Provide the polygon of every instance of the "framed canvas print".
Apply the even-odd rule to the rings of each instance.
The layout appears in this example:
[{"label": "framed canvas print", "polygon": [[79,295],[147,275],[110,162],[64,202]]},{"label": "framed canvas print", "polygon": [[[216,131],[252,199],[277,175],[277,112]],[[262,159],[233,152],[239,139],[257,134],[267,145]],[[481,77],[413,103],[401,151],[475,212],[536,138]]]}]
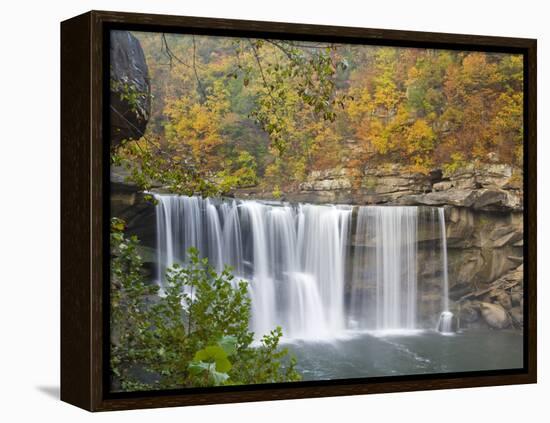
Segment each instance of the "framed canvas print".
[{"label": "framed canvas print", "polygon": [[61,398],[91,411],[530,383],[536,382],[536,40],[93,11],[61,23],[61,185],[62,201],[61,360]]}]

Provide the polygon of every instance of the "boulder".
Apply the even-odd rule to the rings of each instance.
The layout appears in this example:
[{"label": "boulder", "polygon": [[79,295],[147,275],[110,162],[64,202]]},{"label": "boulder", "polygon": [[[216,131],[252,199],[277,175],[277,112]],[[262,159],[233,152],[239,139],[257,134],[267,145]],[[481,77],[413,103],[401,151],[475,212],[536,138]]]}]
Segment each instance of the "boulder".
[{"label": "boulder", "polygon": [[500,291],[496,297],[497,302],[504,308],[508,310],[512,308],[512,302],[510,296],[504,291]]},{"label": "boulder", "polygon": [[111,31],[110,63],[111,67],[110,83],[111,93],[110,115],[111,127],[111,146],[118,146],[122,140],[138,139],[144,134],[150,113],[150,84],[145,56],[141,46],[137,38],[127,31]]},{"label": "boulder", "polygon": [[[522,282],[524,277],[523,263],[521,263],[521,264],[511,271],[504,276],[503,279],[510,283],[518,282]],[[518,259],[512,256],[509,256],[508,259],[514,261]]]},{"label": "boulder", "polygon": [[476,214],[469,209],[460,207],[446,207],[446,222],[447,242],[448,248],[467,248],[480,245],[479,238],[479,231],[476,222]]},{"label": "boulder", "polygon": [[479,320],[480,314],[479,307],[475,306],[472,302],[465,302],[459,309],[458,316],[461,323],[470,324],[475,323]]},{"label": "boulder", "polygon": [[516,325],[523,326],[523,308],[518,306],[519,307],[515,307],[510,310],[510,315],[512,319]]},{"label": "boulder", "polygon": [[510,326],[511,321],[509,316],[505,309],[501,305],[484,302],[480,302],[480,308],[481,314],[487,324],[491,327],[497,329],[504,329]]}]

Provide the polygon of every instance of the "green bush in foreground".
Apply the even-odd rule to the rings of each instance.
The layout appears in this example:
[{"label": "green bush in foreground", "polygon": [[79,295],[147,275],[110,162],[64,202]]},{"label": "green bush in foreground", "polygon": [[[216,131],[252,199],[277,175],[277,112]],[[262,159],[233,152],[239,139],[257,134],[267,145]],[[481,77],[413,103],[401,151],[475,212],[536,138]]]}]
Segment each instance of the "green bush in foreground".
[{"label": "green bush in foreground", "polygon": [[137,238],[124,236],[124,221],[114,218],[111,225],[111,364],[112,386],[114,391],[127,391],[189,387],[283,382],[301,380],[295,369],[295,359],[289,355],[287,350],[279,348],[279,341],[283,331],[278,327],[263,337],[259,346],[252,348],[253,334],[248,330],[251,306],[246,282],[233,283],[233,276],[228,268],[218,274],[208,263],[208,259],[200,259],[197,249],[189,249],[189,263],[184,267],[175,265],[167,271],[167,283],[164,296],[158,296],[158,287],[146,283],[142,275],[142,261],[137,251],[139,243]]}]

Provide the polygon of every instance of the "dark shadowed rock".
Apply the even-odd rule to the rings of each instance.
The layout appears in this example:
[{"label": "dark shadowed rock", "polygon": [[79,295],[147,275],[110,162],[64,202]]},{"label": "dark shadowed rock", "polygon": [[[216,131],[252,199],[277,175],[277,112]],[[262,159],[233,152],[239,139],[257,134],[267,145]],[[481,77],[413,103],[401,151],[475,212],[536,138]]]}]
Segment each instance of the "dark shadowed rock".
[{"label": "dark shadowed rock", "polygon": [[138,189],[136,185],[127,180],[128,173],[123,168],[117,167],[111,167],[111,193],[110,197],[111,215],[123,219],[127,225],[127,233],[138,237],[142,246],[149,247],[155,247],[156,243],[156,223],[155,206],[152,202],[147,200],[144,193]]},{"label": "dark shadowed rock", "polygon": [[147,66],[144,53],[138,40],[129,31],[111,31],[111,48],[110,52],[111,70],[110,86],[111,90],[111,144],[115,146],[125,139],[138,139],[143,135],[149,118],[150,110],[150,85]]}]

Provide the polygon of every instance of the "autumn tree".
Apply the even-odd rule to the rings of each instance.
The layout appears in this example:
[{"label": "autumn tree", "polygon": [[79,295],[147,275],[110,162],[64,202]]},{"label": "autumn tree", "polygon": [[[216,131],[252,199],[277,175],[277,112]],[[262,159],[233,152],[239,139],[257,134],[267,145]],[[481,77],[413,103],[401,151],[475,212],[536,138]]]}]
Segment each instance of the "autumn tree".
[{"label": "autumn tree", "polygon": [[311,171],[346,167],[356,174],[359,184],[366,164],[398,163],[414,171],[427,173],[435,167],[454,169],[467,163],[494,160],[521,166],[523,135],[523,61],[521,56],[508,54],[315,43],[294,41],[193,36],[192,35],[137,34],[145,50],[151,75],[152,106],[151,117],[144,139],[125,143],[113,153],[113,163],[127,165],[132,179],[146,190],[159,183],[172,192],[187,194],[216,195],[243,187],[258,186],[276,192],[295,189]]}]

